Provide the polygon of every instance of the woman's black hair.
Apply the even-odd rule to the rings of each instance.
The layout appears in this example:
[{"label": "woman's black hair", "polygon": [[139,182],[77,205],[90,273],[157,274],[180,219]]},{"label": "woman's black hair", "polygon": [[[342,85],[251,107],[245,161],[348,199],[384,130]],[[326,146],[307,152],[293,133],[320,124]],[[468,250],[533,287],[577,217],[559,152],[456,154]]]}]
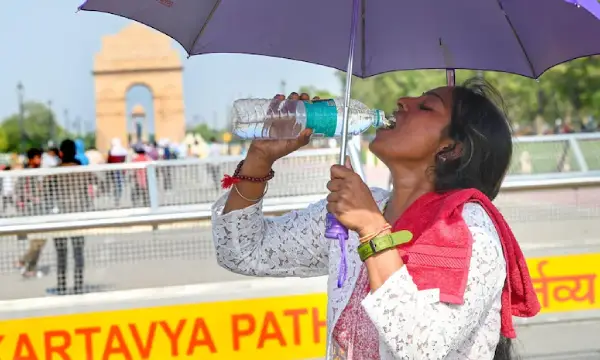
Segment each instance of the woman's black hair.
[{"label": "woman's black hair", "polygon": [[[455,189],[474,188],[479,190],[492,200],[498,195],[503,180],[509,168],[513,150],[512,141],[512,128],[507,118],[502,98],[496,89],[482,79],[474,78],[453,89],[452,110],[450,124],[446,130],[446,135],[455,141],[454,145],[449,146],[437,155],[435,170],[435,181],[436,191],[446,191]],[[494,360],[515,360],[517,356],[513,353],[512,340],[501,335],[495,353]]]},{"label": "woman's black hair", "polygon": [[512,155],[512,131],[511,126],[506,116],[501,96],[490,84],[481,79],[475,78],[453,88],[452,110],[450,123],[446,130],[447,136],[454,140],[456,144],[448,147],[438,154],[435,169],[435,181],[436,191],[445,191],[454,189],[475,188],[479,190],[492,200],[497,196],[502,182],[508,170]]}]

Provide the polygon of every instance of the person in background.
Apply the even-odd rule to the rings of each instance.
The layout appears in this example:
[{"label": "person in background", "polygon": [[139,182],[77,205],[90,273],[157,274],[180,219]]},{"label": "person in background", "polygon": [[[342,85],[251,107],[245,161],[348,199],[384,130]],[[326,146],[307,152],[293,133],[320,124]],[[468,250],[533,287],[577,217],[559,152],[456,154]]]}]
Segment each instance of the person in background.
[{"label": "person in background", "polygon": [[[16,207],[16,198],[15,189],[17,177],[13,176],[3,178],[3,188],[2,193],[7,194],[7,198],[3,198],[3,206],[5,211],[8,204],[9,203]],[[13,170],[18,170],[23,169],[23,164],[19,160],[18,155],[13,153],[10,157],[8,165],[4,169],[4,171]],[[6,190],[3,189],[6,184]]]},{"label": "person in background", "polygon": [[[119,206],[123,190],[124,176],[123,170],[110,170],[107,175],[108,176],[107,180],[109,184],[108,188],[112,189],[114,199],[115,203],[115,206]],[[128,150],[123,147],[120,138],[113,138],[111,141],[111,147],[108,153],[107,160],[107,164],[116,164],[123,163],[126,161],[128,154]]]},{"label": "person in background", "polygon": [[[46,176],[44,180],[44,190],[54,194],[53,204],[57,213],[67,217],[74,213],[86,212],[92,210],[92,203],[88,196],[89,185],[97,184],[97,178],[89,172],[74,172],[68,173],[63,173]],[[84,236],[78,236],[53,238],[57,257],[57,286],[56,290],[58,295],[63,295],[67,293],[67,281],[66,277],[68,248],[68,243],[71,239],[74,259],[74,290],[75,294],[83,293],[84,273]],[[61,163],[58,167],[76,167],[81,166],[81,162],[77,158],[77,145],[73,140],[67,139],[60,144],[60,151]]]},{"label": "person in background", "polygon": [[[173,182],[172,179],[173,175],[172,174],[172,169],[170,165],[167,165],[159,167],[160,171],[163,181],[162,182],[164,190],[168,190],[172,189]],[[162,160],[176,160],[176,152],[171,147],[171,145],[168,139],[161,140],[162,154]]]},{"label": "person in background", "polygon": [[309,94],[305,93],[301,93],[303,94],[300,94],[300,100],[306,101],[310,100],[310,98]]},{"label": "person in background", "polygon": [[77,139],[75,140],[76,150],[76,160],[78,160],[81,165],[89,165],[90,163],[88,158],[85,154],[85,145],[82,139]]},{"label": "person in background", "polygon": [[50,168],[58,166],[60,162],[59,154],[59,150],[55,147],[49,147],[46,152],[43,153],[41,161],[41,167],[44,168]]},{"label": "person in background", "polygon": [[89,161],[89,165],[98,165],[103,164],[107,161],[106,160],[102,153],[94,147],[93,146],[86,150],[85,153],[86,158],[87,157]]},{"label": "person in background", "polygon": [[[132,198],[132,202],[134,207],[145,207],[149,206],[149,199],[146,169],[144,168],[134,170],[133,189],[131,196]],[[153,160],[146,154],[145,146],[139,144],[134,146],[134,149],[135,155],[131,162],[148,162]]]},{"label": "person in background", "polygon": [[[44,195],[41,182],[39,178],[35,176],[22,176],[16,180],[15,192],[17,199],[17,209],[21,216],[38,216],[44,214]],[[24,277],[28,278],[43,275],[38,270],[38,262],[42,251],[47,241],[44,237],[37,236],[30,240],[28,249],[22,257],[17,262],[17,267],[20,268]],[[38,148],[32,148],[27,151],[27,162],[24,167],[27,169],[37,169],[41,167],[43,151]],[[18,240],[28,240],[27,235],[19,235]]]},{"label": "person in background", "polygon": [[[210,162],[206,165],[208,166],[208,170],[213,180],[214,185],[217,192],[219,191],[220,187],[220,183],[219,176],[220,178],[221,167],[218,162],[210,163]],[[209,150],[208,159],[213,159],[222,156],[222,146],[217,141],[215,137],[211,137],[209,141]]]},{"label": "person in background", "polygon": [[[0,178],[2,179],[1,184],[0,182],[2,197],[2,203],[3,213],[6,214],[8,209],[8,205],[15,206],[15,195],[14,191],[15,185],[15,180],[8,172],[8,176]],[[2,168],[1,172],[2,171],[10,171],[12,166],[7,165]]]},{"label": "person in background", "polygon": [[123,147],[120,138],[113,138],[111,141],[111,147],[108,153],[107,159],[107,163],[111,164],[118,163],[124,163],[128,155],[128,150]]},{"label": "person in background", "polygon": [[159,148],[157,143],[153,141],[147,148],[147,154],[152,160],[157,161],[160,159],[160,156],[158,148]]}]

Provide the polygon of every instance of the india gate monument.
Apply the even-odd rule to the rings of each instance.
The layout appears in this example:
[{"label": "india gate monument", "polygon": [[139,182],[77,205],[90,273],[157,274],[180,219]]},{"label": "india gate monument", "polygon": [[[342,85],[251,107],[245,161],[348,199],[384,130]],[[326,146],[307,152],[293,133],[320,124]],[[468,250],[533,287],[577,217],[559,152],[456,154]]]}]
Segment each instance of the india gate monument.
[{"label": "india gate monument", "polygon": [[101,50],[95,57],[93,71],[95,83],[96,115],[96,148],[103,152],[108,151],[112,138],[119,138],[124,145],[132,138],[128,131],[128,124],[131,114],[127,113],[126,95],[133,86],[141,85],[147,87],[152,96],[155,140],[168,139],[174,142],[181,142],[185,135],[185,123],[182,78],[183,69],[179,53],[173,46],[170,38],[146,26],[136,23],[132,23],[116,34],[103,37]]}]

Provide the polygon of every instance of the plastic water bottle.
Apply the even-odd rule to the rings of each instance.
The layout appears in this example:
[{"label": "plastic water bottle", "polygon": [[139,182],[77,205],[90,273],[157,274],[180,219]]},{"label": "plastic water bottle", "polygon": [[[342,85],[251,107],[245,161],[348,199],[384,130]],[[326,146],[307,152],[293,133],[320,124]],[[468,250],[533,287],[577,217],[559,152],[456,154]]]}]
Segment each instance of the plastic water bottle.
[{"label": "plastic water bottle", "polygon": [[[328,137],[341,137],[344,108],[344,99],[334,99],[305,101],[301,100],[285,100],[281,101],[269,99],[241,99],[234,102],[232,112],[232,133],[243,139],[292,139],[297,137],[304,129],[309,128],[313,130],[313,136]],[[387,126],[388,122],[383,111],[370,109],[359,101],[351,100],[349,104],[349,115],[348,134],[357,135],[365,131],[372,126],[377,128]]]}]

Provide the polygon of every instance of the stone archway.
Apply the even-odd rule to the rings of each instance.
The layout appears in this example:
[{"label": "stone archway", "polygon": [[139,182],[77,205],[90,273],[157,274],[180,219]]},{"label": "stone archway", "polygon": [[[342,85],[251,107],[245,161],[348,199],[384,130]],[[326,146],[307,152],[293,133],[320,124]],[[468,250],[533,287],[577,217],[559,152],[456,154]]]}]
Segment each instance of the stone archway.
[{"label": "stone archway", "polygon": [[154,131],[157,140],[166,138],[176,142],[181,142],[185,135],[185,125],[182,78],[183,69],[178,51],[172,47],[172,39],[152,29],[137,23],[133,23],[116,34],[103,37],[101,50],[95,57],[93,72],[95,80],[96,112],[96,147],[103,152],[108,150],[112,138],[119,138],[123,144],[127,143],[127,124],[126,93],[132,86],[140,84],[146,86],[152,92],[154,108]]}]

